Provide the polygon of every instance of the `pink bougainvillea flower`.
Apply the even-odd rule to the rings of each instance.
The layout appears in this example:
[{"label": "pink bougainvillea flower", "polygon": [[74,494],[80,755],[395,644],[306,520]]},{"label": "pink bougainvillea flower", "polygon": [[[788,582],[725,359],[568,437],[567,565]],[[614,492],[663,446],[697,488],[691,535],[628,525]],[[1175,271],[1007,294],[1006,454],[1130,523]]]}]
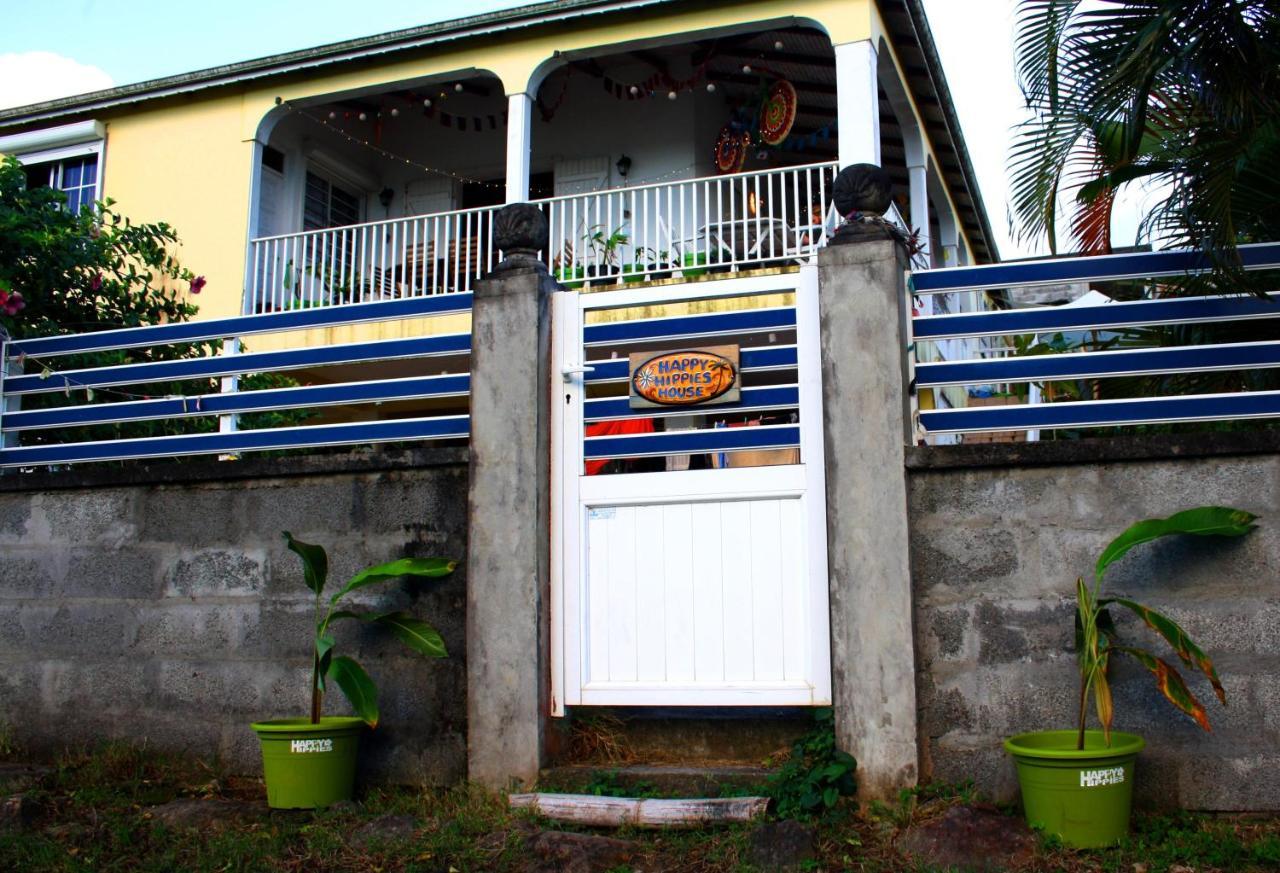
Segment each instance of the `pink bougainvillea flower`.
[{"label": "pink bougainvillea flower", "polygon": [[4,289],[0,289],[0,307],[8,316],[16,316],[19,311],[25,307],[25,302],[20,292],[9,292]]},{"label": "pink bougainvillea flower", "polygon": [[199,294],[205,285],[207,280],[202,276],[198,276],[191,280],[190,287],[191,294]]},{"label": "pink bougainvillea flower", "polygon": [[91,290],[96,291],[100,290],[102,286],[102,275],[100,272],[95,274],[91,280],[90,286]]}]

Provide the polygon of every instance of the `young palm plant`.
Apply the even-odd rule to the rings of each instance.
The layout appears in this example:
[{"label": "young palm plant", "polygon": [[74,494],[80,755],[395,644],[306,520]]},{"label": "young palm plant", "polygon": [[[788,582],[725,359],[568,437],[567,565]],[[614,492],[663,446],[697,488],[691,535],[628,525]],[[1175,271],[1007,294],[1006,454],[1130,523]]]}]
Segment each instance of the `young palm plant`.
[{"label": "young palm plant", "polygon": [[1239,243],[1272,240],[1280,237],[1280,175],[1273,172],[1280,160],[1280,7],[1267,0],[1019,0],[1016,42],[1018,77],[1032,118],[1024,125],[1011,156],[1013,214],[1024,239],[1044,238],[1056,252],[1060,194],[1074,188],[1077,207],[1069,234],[1082,251],[1098,253],[1110,248],[1110,218],[1116,192],[1126,184],[1143,181],[1165,194],[1145,216],[1143,232],[1167,244],[1202,249],[1213,270],[1199,284],[1204,291],[1272,290],[1240,268]]},{"label": "young palm plant", "polygon": [[1132,611],[1168,643],[1185,667],[1205,674],[1221,704],[1226,705],[1225,692],[1210,659],[1178,624],[1167,617],[1132,600],[1119,597],[1104,597],[1101,590],[1106,569],[1137,545],[1173,534],[1239,537],[1255,528],[1256,516],[1246,511],[1218,506],[1207,506],[1182,511],[1166,518],[1143,520],[1131,526],[1105,548],[1095,564],[1093,587],[1089,587],[1081,576],[1077,581],[1076,645],[1080,675],[1079,723],[1077,749],[1084,749],[1089,692],[1093,692],[1097,716],[1103,730],[1106,743],[1109,747],[1114,704],[1106,673],[1112,653],[1131,656],[1154,675],[1158,689],[1171,704],[1189,716],[1206,731],[1211,730],[1206,710],[1173,665],[1143,649],[1119,644],[1109,606],[1116,605]]},{"label": "young palm plant", "polygon": [[352,592],[370,585],[407,576],[426,578],[446,576],[455,569],[457,562],[441,558],[406,558],[364,569],[354,576],[326,602],[323,598],[328,572],[328,558],[324,547],[298,541],[287,530],[284,534],[288,548],[300,557],[303,566],[305,583],[315,596],[316,623],[313,644],[310,719],[311,724],[319,724],[324,697],[330,681],[339,688],[350,703],[355,714],[371,727],[376,727],[379,717],[376,686],[365,670],[352,658],[333,654],[336,641],[330,630],[334,622],[349,619],[376,624],[387,629],[413,650],[427,657],[442,658],[447,654],[441,635],[425,622],[403,611],[362,613],[338,608],[341,600]]}]

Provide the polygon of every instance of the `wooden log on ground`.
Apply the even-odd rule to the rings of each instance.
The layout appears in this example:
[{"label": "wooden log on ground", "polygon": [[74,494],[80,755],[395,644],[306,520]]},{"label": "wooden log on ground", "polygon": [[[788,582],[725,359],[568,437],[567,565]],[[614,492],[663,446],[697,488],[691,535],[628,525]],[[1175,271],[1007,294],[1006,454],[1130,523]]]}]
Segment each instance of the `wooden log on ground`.
[{"label": "wooden log on ground", "polygon": [[554,820],[599,827],[616,827],[624,825],[652,828],[689,829],[717,823],[751,821],[765,814],[769,798],[753,797],[690,799],[647,799],[602,797],[590,795],[531,793],[509,795],[509,803],[512,808],[529,809]]}]

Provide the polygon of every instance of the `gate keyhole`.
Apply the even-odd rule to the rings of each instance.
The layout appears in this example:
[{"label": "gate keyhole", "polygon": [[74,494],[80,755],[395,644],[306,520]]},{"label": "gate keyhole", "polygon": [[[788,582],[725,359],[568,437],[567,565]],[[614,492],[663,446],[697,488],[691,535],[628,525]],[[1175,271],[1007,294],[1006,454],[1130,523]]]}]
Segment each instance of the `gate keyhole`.
[{"label": "gate keyhole", "polygon": [[571,402],[571,394],[566,394],[565,396],[566,404],[570,404]]}]

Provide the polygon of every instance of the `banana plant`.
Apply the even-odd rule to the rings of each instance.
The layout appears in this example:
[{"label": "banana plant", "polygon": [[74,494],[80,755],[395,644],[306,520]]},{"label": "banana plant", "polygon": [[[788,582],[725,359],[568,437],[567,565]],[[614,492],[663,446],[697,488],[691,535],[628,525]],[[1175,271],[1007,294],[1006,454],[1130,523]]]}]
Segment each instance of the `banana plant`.
[{"label": "banana plant", "polygon": [[362,613],[339,608],[340,601],[352,592],[370,585],[407,576],[432,578],[446,576],[455,569],[457,562],[441,558],[405,558],[361,570],[325,602],[323,596],[328,574],[328,558],[324,547],[299,541],[286,531],[283,535],[289,549],[299,556],[302,564],[305,584],[315,594],[315,613],[317,617],[313,645],[310,720],[312,724],[319,724],[324,696],[331,682],[337,686],[350,703],[355,714],[372,728],[377,726],[379,715],[376,686],[363,668],[353,658],[334,655],[335,639],[331,632],[332,623],[344,620],[355,620],[378,625],[387,629],[413,650],[427,657],[444,658],[447,654],[441,635],[425,622],[403,611]]},{"label": "banana plant", "polygon": [[1104,733],[1104,742],[1109,746],[1113,712],[1112,693],[1106,675],[1111,654],[1128,654],[1153,674],[1158,689],[1171,704],[1190,717],[1206,731],[1211,730],[1205,707],[1194,695],[1175,666],[1143,649],[1119,644],[1110,609],[1112,605],[1131,610],[1168,643],[1185,667],[1204,673],[1221,704],[1226,705],[1225,691],[1210,659],[1175,621],[1130,599],[1102,596],[1101,586],[1106,569],[1137,545],[1174,534],[1240,537],[1255,528],[1256,515],[1245,511],[1217,506],[1205,506],[1179,512],[1166,518],[1138,521],[1110,543],[1096,560],[1092,589],[1080,577],[1077,581],[1076,644],[1080,678],[1078,749],[1083,750],[1089,693],[1093,691],[1096,713]]}]

